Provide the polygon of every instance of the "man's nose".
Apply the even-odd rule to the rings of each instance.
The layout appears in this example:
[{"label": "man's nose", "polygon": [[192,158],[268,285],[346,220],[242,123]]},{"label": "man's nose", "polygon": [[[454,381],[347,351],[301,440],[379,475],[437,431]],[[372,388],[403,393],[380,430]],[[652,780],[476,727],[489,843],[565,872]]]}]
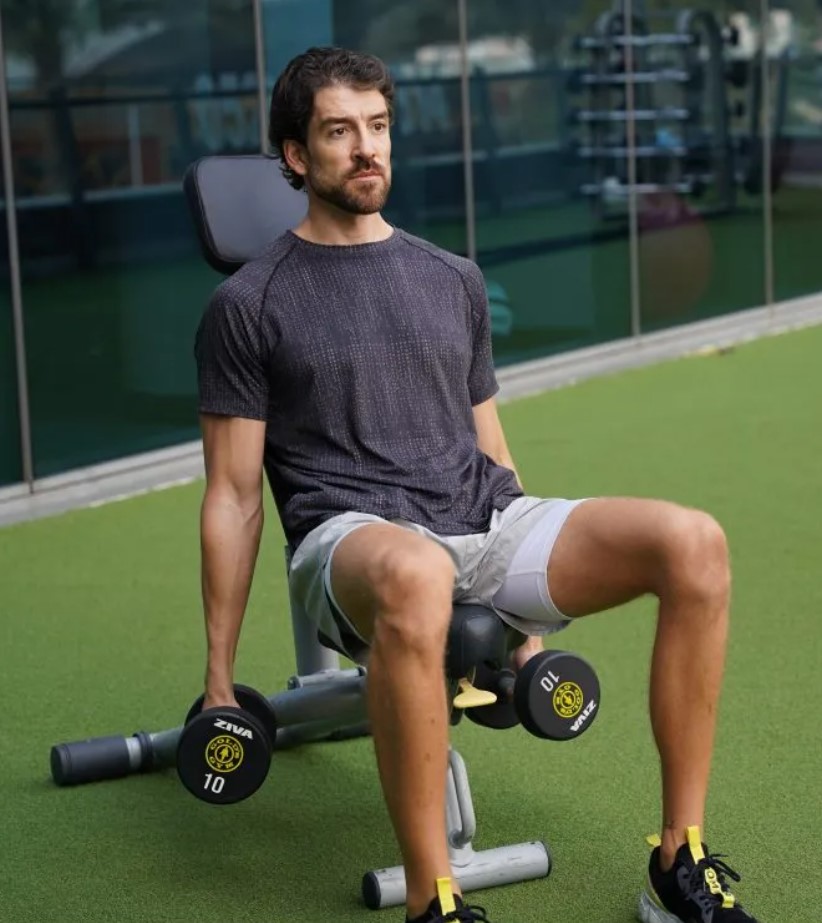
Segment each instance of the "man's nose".
[{"label": "man's nose", "polygon": [[357,142],[354,149],[354,155],[364,160],[371,161],[376,155],[378,151],[376,140],[368,129],[364,127],[357,135]]}]

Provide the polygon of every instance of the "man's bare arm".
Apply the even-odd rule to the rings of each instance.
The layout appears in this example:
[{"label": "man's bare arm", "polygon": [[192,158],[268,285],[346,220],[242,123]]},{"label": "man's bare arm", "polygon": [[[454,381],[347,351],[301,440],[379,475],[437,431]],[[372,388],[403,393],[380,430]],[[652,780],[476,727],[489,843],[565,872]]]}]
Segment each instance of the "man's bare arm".
[{"label": "man's bare arm", "polygon": [[498,464],[507,467],[513,471],[521,488],[522,485],[507,443],[498,413],[496,401],[493,397],[473,407],[473,414],[477,436],[478,448]]},{"label": "man's bare arm", "polygon": [[[479,449],[498,464],[510,468],[514,473],[520,488],[524,490],[509,449],[499,417],[495,399],[491,399],[473,407],[473,412]],[[531,636],[526,639],[511,656],[515,669],[520,669],[530,657],[543,650],[543,638],[539,636]]]},{"label": "man's bare arm", "polygon": [[208,647],[204,707],[233,703],[233,673],[236,651],[257,557],[263,522],[262,475],[265,422],[232,417],[201,415],[206,474],[206,488],[201,511],[202,590]]}]

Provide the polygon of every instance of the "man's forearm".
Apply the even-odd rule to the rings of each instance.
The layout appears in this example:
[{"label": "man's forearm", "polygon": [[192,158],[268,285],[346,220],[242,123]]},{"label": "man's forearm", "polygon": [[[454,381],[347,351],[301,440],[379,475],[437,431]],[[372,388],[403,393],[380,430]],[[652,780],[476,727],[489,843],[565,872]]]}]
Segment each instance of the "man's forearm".
[{"label": "man's forearm", "polygon": [[203,503],[201,518],[202,588],[208,647],[206,689],[209,695],[223,697],[232,696],[233,668],[240,631],[249,594],[258,551],[263,519],[262,503],[248,509],[224,497],[207,496]]},{"label": "man's forearm", "polygon": [[521,489],[524,489],[513,459],[507,448],[499,450],[493,455],[490,456],[495,463],[503,467],[509,468],[513,473]]}]

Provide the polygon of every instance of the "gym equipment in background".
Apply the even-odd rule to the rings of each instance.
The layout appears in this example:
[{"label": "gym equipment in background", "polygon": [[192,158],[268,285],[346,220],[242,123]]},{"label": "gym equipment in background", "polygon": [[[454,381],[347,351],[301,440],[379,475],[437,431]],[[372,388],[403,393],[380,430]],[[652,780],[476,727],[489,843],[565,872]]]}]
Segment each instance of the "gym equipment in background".
[{"label": "gym equipment in background", "polygon": [[[761,52],[750,60],[732,56],[739,37],[733,28],[722,28],[711,11],[688,9],[654,15],[653,20],[671,23],[666,29],[653,31],[643,2],[632,2],[630,17],[624,0],[615,0],[610,11],[600,14],[590,34],[575,37],[573,49],[585,62],[571,72],[566,86],[577,104],[569,107],[568,119],[575,139],[569,144],[570,155],[588,164],[588,179],[580,188],[600,219],[624,218],[631,194],[643,197],[688,197],[703,200],[698,210],[702,215],[728,213],[736,207],[737,189],[741,186],[751,195],[761,191],[762,142],[758,125],[762,90]],[[782,54],[773,64],[776,90],[771,132],[772,141],[778,148],[783,132],[789,56]],[[747,113],[750,120],[748,134],[733,134],[732,123],[741,123]],[[784,158],[775,158],[771,187],[778,185]]]}]

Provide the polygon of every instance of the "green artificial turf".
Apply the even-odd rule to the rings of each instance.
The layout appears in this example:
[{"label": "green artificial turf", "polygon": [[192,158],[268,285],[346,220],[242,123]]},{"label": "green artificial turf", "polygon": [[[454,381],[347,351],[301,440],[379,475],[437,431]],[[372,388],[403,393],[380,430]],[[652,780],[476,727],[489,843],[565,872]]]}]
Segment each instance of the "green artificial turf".
[{"label": "green artificial turf", "polygon": [[[404,919],[399,908],[373,915],[358,902],[361,873],[399,861],[379,792],[369,740],[315,745],[276,755],[267,784],[249,801],[221,809],[201,804],[184,791],[172,772],[62,790],[50,783],[47,758],[52,743],[98,735],[177,725],[201,686],[204,652],[198,584],[198,506],[202,485],[196,484],[0,530],[3,756],[0,789],[2,842],[0,918],[14,923],[256,921],[267,923]],[[709,843],[745,876],[736,892],[765,923],[818,923],[822,890],[822,848],[819,844],[822,756],[819,733],[822,500],[822,327],[747,344],[726,354],[687,359],[597,380],[503,406],[501,415],[528,491],[546,495],[628,494],[664,497],[712,510],[728,532],[735,570],[733,624],[707,822]],[[578,623],[561,640],[596,664],[603,687],[602,713],[591,731],[573,744],[550,744],[519,731],[493,732],[464,721],[452,735],[469,768],[478,821],[477,848],[540,838],[550,842],[555,865],[550,878],[476,894],[494,923],[626,923],[631,920],[647,857],[644,835],[658,828],[657,768],[644,702],[654,606],[647,600]],[[294,668],[279,527],[270,514],[239,655],[237,678],[269,692],[282,688]]]}]

